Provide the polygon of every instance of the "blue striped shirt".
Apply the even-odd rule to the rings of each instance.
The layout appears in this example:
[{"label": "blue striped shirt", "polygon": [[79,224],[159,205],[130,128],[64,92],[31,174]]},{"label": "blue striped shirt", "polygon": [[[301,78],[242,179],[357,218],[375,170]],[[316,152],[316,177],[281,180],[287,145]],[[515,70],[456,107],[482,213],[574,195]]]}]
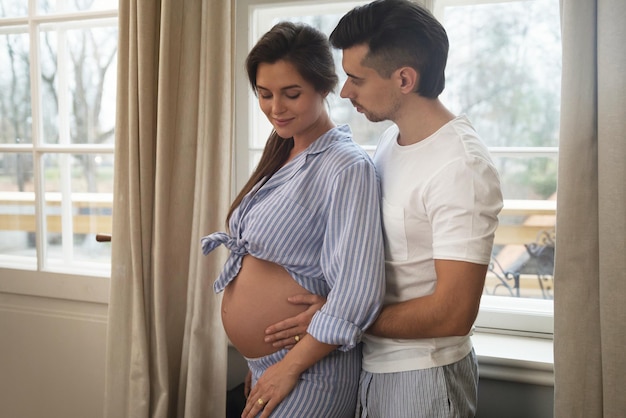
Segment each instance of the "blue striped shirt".
[{"label": "blue striped shirt", "polygon": [[229,225],[230,233],[218,232],[202,238],[202,253],[206,254],[223,243],[231,252],[220,275],[214,284],[214,290],[219,293],[238,275],[243,256],[247,254],[282,265],[300,285],[309,291],[327,298],[326,304],[313,318],[307,331],[320,342],[342,346],[343,351],[352,348],[360,341],[362,333],[375,319],[381,306],[384,293],[384,253],[381,226],[379,179],[370,158],[352,139],[350,128],[345,124],[328,131],[284,166],[265,182],[261,181],[244,198],[231,216]]}]

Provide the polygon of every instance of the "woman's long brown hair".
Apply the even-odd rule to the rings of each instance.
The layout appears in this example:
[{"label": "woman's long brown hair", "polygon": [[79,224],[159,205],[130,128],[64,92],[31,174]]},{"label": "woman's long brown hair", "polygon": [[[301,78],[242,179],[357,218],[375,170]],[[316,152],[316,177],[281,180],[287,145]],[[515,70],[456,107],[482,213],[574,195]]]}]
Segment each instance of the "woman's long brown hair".
[{"label": "woman's long brown hair", "polygon": [[227,216],[227,224],[233,212],[239,205],[246,194],[260,181],[264,178],[270,178],[288,159],[290,152],[293,147],[293,138],[286,139],[282,138],[273,130],[268,139],[260,160],[257,166],[248,180],[232,203]]}]

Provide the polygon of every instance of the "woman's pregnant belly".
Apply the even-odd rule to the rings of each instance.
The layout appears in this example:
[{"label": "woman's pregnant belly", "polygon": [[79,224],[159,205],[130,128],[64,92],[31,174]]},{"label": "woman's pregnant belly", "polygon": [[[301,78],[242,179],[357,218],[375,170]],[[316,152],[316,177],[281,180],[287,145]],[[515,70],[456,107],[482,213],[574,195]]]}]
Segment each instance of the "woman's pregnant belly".
[{"label": "woman's pregnant belly", "polygon": [[250,358],[262,357],[277,351],[271,344],[264,342],[265,330],[268,326],[285,319],[296,315],[306,310],[307,305],[294,305],[287,302],[288,297],[296,294],[311,293],[296,282],[282,266],[247,255],[242,259],[242,267],[237,277],[226,287],[222,300],[222,320],[224,328],[231,342],[243,356]]}]

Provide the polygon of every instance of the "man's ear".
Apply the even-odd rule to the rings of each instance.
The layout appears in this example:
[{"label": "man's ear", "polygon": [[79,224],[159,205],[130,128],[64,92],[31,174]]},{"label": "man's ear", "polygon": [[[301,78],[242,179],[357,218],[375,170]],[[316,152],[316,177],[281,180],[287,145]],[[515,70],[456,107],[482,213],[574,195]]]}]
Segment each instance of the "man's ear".
[{"label": "man's ear", "polygon": [[402,67],[397,70],[397,74],[398,80],[400,84],[400,88],[403,93],[409,93],[417,91],[418,86],[419,82],[419,74],[416,70],[411,67]]}]

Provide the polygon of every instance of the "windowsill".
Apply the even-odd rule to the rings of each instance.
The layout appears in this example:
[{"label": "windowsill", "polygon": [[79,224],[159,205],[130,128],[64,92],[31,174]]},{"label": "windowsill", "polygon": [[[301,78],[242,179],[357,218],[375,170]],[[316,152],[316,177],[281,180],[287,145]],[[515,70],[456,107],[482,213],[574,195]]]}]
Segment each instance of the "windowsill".
[{"label": "windowsill", "polygon": [[498,334],[476,331],[472,337],[479,364],[479,372],[481,378],[500,380],[547,386],[554,386],[554,375],[553,340],[544,338]]},{"label": "windowsill", "polygon": [[0,293],[12,294],[57,299],[62,299],[103,304],[108,304],[110,281],[109,276],[87,276],[83,274],[78,274],[51,272],[42,272],[18,269],[0,268]]}]

